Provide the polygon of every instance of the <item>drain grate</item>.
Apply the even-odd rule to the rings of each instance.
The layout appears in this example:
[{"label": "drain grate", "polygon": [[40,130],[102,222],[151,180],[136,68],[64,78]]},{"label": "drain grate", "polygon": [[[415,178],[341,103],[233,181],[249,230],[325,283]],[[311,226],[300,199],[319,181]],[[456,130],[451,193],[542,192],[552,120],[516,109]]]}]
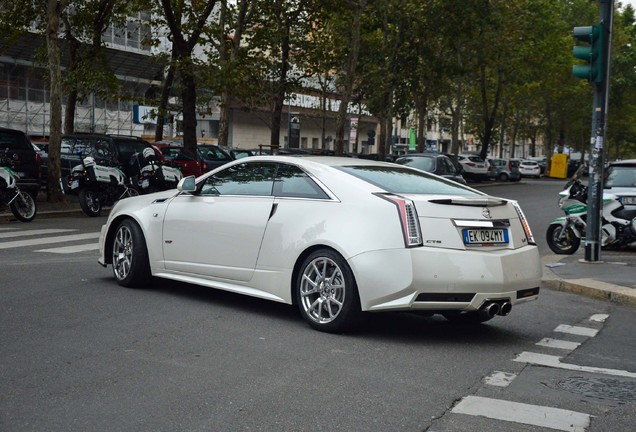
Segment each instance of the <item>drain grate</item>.
[{"label": "drain grate", "polygon": [[617,379],[607,378],[596,378],[570,377],[558,382],[558,386],[563,389],[568,391],[586,396],[603,399],[609,399],[624,402],[636,401],[636,382],[626,381],[622,381]]}]

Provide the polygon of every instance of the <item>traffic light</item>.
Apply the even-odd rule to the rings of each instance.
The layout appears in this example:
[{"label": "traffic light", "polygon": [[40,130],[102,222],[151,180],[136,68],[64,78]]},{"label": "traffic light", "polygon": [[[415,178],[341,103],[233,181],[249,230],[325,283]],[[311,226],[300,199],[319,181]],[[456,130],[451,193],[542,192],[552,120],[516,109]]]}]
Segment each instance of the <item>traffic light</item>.
[{"label": "traffic light", "polygon": [[573,35],[576,41],[584,42],[587,45],[577,45],[573,47],[573,56],[578,59],[585,60],[587,64],[581,64],[573,65],[572,72],[575,77],[586,79],[591,82],[599,83],[603,83],[603,73],[604,27],[603,23],[590,26],[574,27],[573,31]]}]

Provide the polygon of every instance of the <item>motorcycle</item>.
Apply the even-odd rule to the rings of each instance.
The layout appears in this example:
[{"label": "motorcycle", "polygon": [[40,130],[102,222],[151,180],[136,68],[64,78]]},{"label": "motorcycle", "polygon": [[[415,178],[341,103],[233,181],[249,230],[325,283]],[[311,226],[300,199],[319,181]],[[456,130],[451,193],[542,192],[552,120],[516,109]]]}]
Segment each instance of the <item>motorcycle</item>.
[{"label": "motorcycle", "polygon": [[29,193],[20,191],[17,185],[17,180],[19,177],[12,169],[17,159],[16,153],[10,158],[8,147],[0,157],[0,207],[4,207],[9,206],[12,212],[17,219],[23,222],[29,222],[33,220],[37,212],[37,207],[35,199]]},{"label": "motorcycle", "polygon": [[[578,179],[583,169],[579,169],[568,183],[563,191],[559,193],[559,207],[564,211],[565,216],[554,219],[549,225],[546,236],[549,247],[555,254],[574,254],[578,249],[582,239],[585,240],[586,228],[588,188]],[[601,245],[604,248],[624,246],[636,247],[636,210],[627,210],[615,194],[604,194],[602,202]]]},{"label": "motorcycle", "polygon": [[183,176],[181,172],[178,168],[165,165],[158,160],[153,149],[147,146],[141,154],[137,153],[132,156],[130,162],[130,170],[132,183],[139,192],[144,194],[176,188],[179,181]]},{"label": "motorcycle", "polygon": [[127,178],[120,168],[116,166],[104,166],[96,164],[94,157],[90,157],[80,158],[81,164],[72,168],[69,176],[60,179],[61,187],[64,193],[78,196],[79,203],[84,213],[90,217],[95,217],[100,216],[103,206],[114,204],[117,200],[131,196],[135,196],[139,194],[137,190],[131,187],[127,182]]}]

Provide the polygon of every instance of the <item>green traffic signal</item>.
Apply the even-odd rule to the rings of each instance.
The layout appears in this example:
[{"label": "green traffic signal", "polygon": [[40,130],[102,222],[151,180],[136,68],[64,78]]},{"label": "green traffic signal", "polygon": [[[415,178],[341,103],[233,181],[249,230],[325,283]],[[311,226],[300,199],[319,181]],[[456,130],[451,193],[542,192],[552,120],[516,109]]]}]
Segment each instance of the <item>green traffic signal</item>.
[{"label": "green traffic signal", "polygon": [[576,41],[587,43],[587,45],[578,45],[573,47],[573,56],[578,59],[584,60],[587,64],[582,65],[580,64],[572,66],[572,72],[575,77],[585,79],[591,82],[599,83],[603,82],[603,60],[604,38],[604,26],[602,22],[598,24],[591,26],[574,27],[573,31],[573,35]]}]

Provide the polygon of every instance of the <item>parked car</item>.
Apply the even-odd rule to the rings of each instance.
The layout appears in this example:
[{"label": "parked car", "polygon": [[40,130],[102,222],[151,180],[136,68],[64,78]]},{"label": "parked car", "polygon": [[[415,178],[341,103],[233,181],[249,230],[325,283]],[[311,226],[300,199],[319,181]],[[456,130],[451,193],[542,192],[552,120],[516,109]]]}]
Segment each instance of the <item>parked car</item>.
[{"label": "parked car", "polygon": [[151,146],[148,142],[138,137],[125,135],[115,135],[83,133],[63,134],[61,142],[61,170],[63,178],[69,175],[72,168],[81,163],[80,157],[83,158],[88,156],[93,157],[97,165],[101,165],[108,166],[117,165],[129,175],[128,169],[130,160],[133,154],[143,152],[143,149]]},{"label": "parked car", "polygon": [[628,209],[632,210],[636,208],[636,159],[629,159],[631,160],[616,161],[609,164],[605,171],[606,179],[604,183],[605,193],[609,193],[617,195],[622,204]]},{"label": "parked car", "polygon": [[36,151],[25,133],[19,130],[4,128],[0,128],[0,151],[3,152],[8,149],[10,155],[16,155],[17,159],[14,162],[13,170],[18,176],[17,184],[19,189],[24,192],[28,192],[32,197],[36,197],[41,185],[41,174],[40,167],[42,163],[40,154]]},{"label": "parked car", "polygon": [[522,178],[519,169],[519,161],[514,159],[506,159],[494,158],[492,159],[488,159],[489,165],[489,178],[501,181],[518,181]]},{"label": "parked car", "polygon": [[208,144],[201,144],[197,146],[197,152],[198,154],[206,164],[206,171],[208,171],[218,167],[230,161],[234,160],[234,157],[228,152],[222,148],[216,145]]},{"label": "parked car", "polygon": [[155,147],[159,148],[164,157],[166,162],[181,169],[183,176],[199,176],[207,171],[207,164],[200,155],[192,153],[181,146],[177,146],[166,144],[155,143]]},{"label": "parked car", "polygon": [[432,173],[457,182],[463,184],[467,184],[461,173],[461,169],[456,168],[450,159],[445,155],[434,153],[413,153],[401,156],[396,159],[395,163],[408,166]]},{"label": "parked car", "polygon": [[174,190],[120,200],[111,211],[100,236],[99,264],[112,264],[114,278],[122,286],[139,287],[149,284],[152,276],[186,282],[295,305],[309,325],[321,331],[342,332],[357,326],[364,311],[416,311],[442,314],[446,319],[477,323],[508,314],[514,306],[538,298],[542,274],[539,252],[521,209],[515,201],[495,197],[408,166],[362,159],[330,157],[256,156],[233,161],[200,177],[185,177]]},{"label": "parked car", "polygon": [[242,158],[256,155],[257,154],[253,151],[248,149],[230,148],[232,149],[227,149],[225,150],[229,152],[233,159],[240,159]]},{"label": "parked car", "polygon": [[476,181],[488,180],[488,162],[483,160],[480,156],[473,154],[458,154],[458,161],[461,165],[463,170],[463,176],[468,179]]},{"label": "parked car", "polygon": [[541,177],[541,169],[537,161],[531,160],[521,160],[519,163],[519,170],[522,177],[534,177],[538,178]]}]

